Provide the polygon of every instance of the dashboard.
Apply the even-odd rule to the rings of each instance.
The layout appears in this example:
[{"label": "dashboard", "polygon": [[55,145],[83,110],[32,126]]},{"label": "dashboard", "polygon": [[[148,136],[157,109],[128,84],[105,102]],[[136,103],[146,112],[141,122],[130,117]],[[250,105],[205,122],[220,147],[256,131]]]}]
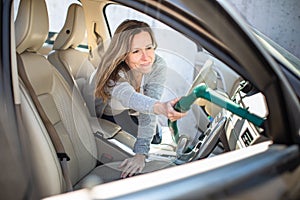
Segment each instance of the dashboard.
[{"label": "dashboard", "polygon": [[[268,140],[264,135],[264,130],[263,125],[260,127],[256,126],[252,123],[247,120],[235,115],[228,111],[226,111],[227,118],[228,118],[227,122],[225,126],[225,132],[228,143],[230,150],[241,149],[260,142]],[[264,97],[262,93],[258,93],[247,95],[240,90],[234,97],[234,101],[243,107],[248,109],[249,112],[253,113],[262,118],[266,118],[268,114],[267,106]]]}]

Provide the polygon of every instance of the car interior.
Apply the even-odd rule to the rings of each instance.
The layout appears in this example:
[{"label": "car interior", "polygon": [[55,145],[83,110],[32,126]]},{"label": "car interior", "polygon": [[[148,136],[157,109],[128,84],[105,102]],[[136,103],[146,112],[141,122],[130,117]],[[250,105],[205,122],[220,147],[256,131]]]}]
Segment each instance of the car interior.
[{"label": "car interior", "polygon": [[[87,34],[86,23],[91,19],[86,19],[87,14],[80,3],[74,3],[69,6],[63,27],[53,38],[54,44],[46,43],[49,39],[49,19],[46,1],[42,0],[20,0],[14,23],[15,27],[15,35],[16,57],[19,76],[18,80],[21,98],[22,121],[26,135],[29,141],[29,149],[33,156],[31,165],[41,198],[84,188],[93,182],[92,178],[97,177],[93,184],[102,184],[120,179],[121,170],[117,167],[123,160],[134,155],[132,150],[136,138],[117,125],[95,116],[94,98],[86,98],[84,86],[99,62],[103,46],[98,42],[107,40],[106,36],[102,36],[98,34],[98,38],[93,38],[93,43],[98,44],[91,54],[91,49],[79,47]],[[175,126],[179,130],[170,131],[166,118],[160,118],[163,136],[163,142],[159,144],[151,144],[151,150],[142,174],[173,167],[200,159],[207,159],[233,150],[242,149],[255,144],[265,142],[269,145],[271,141],[264,135],[264,128],[256,125],[248,119],[244,119],[220,106],[202,98],[197,98],[190,107],[188,117],[179,121]],[[268,115],[267,107],[263,94],[256,91],[254,87],[231,69],[200,47],[194,45],[193,68],[190,80],[182,84],[186,87],[174,95],[176,84],[172,86],[172,79],[167,80],[168,87],[162,99],[168,99],[171,95],[187,96],[192,93],[199,84],[205,83],[212,93],[221,99],[231,100],[236,105],[240,105],[241,109],[246,108],[257,115],[259,119],[265,120]],[[158,46],[157,53],[167,59],[175,55],[179,62],[191,62],[185,57],[181,57],[184,53],[170,54],[158,32]],[[187,127],[193,130],[190,135],[181,132],[185,119],[197,125]],[[262,114],[255,110],[257,104],[251,104],[254,98],[264,108]],[[170,76],[180,73],[173,69],[169,69]]]}]

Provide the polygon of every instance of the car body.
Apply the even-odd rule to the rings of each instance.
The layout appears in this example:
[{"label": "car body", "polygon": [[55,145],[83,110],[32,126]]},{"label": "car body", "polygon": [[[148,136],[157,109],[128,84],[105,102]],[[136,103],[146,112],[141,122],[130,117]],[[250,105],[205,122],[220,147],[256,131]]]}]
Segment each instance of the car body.
[{"label": "car body", "polygon": [[[59,159],[43,157],[39,160],[32,149],[34,138],[27,136],[30,131],[38,131],[31,123],[40,122],[39,118],[29,118],[22,108],[27,103],[32,106],[30,98],[24,100],[22,94],[28,92],[17,74],[18,65],[16,52],[18,40],[15,36],[14,18],[12,1],[2,1],[1,19],[2,23],[1,46],[1,119],[1,199],[38,199],[42,198],[61,199],[202,199],[298,199],[300,195],[299,185],[300,171],[299,159],[300,129],[299,119],[300,109],[299,101],[300,93],[300,61],[248,25],[225,1],[131,1],[81,0],[86,26],[81,28],[87,30],[85,40],[75,49],[86,54],[96,69],[98,61],[95,53],[101,45],[105,48],[118,23],[126,18],[141,18],[154,24],[158,43],[157,53],[165,59],[170,67],[168,74],[163,101],[175,97],[184,97],[196,92],[197,98],[186,104],[189,117],[178,122],[179,133],[173,128],[173,141],[170,142],[176,149],[165,149],[158,145],[151,145],[154,150],[148,159],[168,160],[173,166],[125,179],[102,184],[93,184],[93,179],[87,186],[72,192],[66,192],[66,188],[53,191],[47,188],[54,188],[48,180],[41,180],[39,176],[47,177],[47,168],[37,168],[39,162],[54,159],[57,164]],[[105,151],[114,151],[112,163],[133,155],[130,148],[134,140],[125,141],[120,134],[105,137],[101,134],[94,137],[101,137],[101,144],[106,144]],[[47,40],[37,53],[47,58],[51,54],[55,37],[59,30],[49,31]],[[206,83],[205,91],[209,97],[205,100],[205,95],[198,95],[198,86]],[[161,118],[160,122],[169,136],[171,136],[166,118]],[[99,157],[100,167],[111,156]],[[52,21],[63,24],[65,19],[51,17]],[[67,6],[56,1],[56,13],[62,5],[66,11]],[[125,15],[122,11],[131,9],[132,15]],[[261,121],[256,124],[253,116]],[[57,176],[63,180],[61,171]],[[117,142],[125,145],[116,147]],[[54,145],[50,142],[44,146]],[[182,129],[189,133],[181,133]],[[47,7],[52,2],[48,0]],[[40,186],[40,180],[44,185]]]}]

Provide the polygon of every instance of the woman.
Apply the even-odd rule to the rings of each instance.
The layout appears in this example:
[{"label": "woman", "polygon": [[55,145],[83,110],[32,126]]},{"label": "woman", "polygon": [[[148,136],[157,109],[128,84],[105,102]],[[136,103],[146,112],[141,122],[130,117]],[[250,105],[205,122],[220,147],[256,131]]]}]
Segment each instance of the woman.
[{"label": "woman", "polygon": [[164,61],[159,56],[155,55],[156,42],[153,33],[148,24],[135,20],[127,20],[119,25],[104,56],[96,73],[96,82],[95,97],[103,100],[107,105],[104,110],[102,117],[118,124],[122,127],[122,120],[118,120],[118,116],[124,116],[124,113],[137,116],[137,125],[137,139],[133,149],[136,154],[133,158],[125,159],[120,166],[123,170],[121,177],[131,176],[138,172],[141,172],[145,165],[145,158],[149,151],[150,147],[150,143],[156,130],[157,119],[157,115],[164,115],[172,121],[176,120],[184,116],[185,114],[177,112],[173,109],[174,104],[179,100],[177,99],[167,102],[159,102],[163,89],[163,85],[165,80],[166,68]]}]

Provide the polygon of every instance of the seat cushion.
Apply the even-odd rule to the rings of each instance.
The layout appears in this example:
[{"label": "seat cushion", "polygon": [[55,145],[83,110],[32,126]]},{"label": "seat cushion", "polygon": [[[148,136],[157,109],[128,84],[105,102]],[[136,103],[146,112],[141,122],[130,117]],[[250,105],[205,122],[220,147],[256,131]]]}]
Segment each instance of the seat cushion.
[{"label": "seat cushion", "polygon": [[[119,162],[115,162],[107,163],[107,164],[96,167],[92,172],[78,183],[74,188],[74,189],[78,189],[86,187],[90,185],[95,184],[105,183],[121,179],[121,175],[122,171],[119,167],[122,162],[123,161],[117,161]],[[153,160],[151,161],[147,161],[143,170],[141,174],[137,174],[139,175],[159,170],[170,167],[175,166],[175,164],[171,162],[167,161],[157,160]]]}]

